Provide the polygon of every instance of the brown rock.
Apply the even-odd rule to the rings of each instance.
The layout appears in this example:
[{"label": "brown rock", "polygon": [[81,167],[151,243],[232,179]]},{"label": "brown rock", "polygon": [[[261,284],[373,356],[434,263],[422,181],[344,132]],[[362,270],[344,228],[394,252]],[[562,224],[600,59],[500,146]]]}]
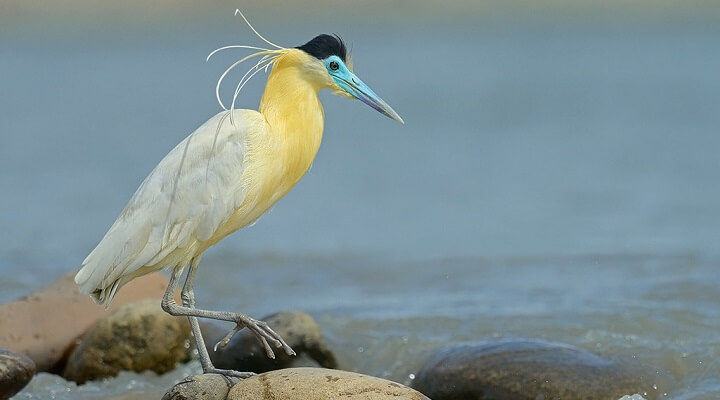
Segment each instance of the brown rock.
[{"label": "brown rock", "polygon": [[7,399],[19,391],[31,380],[35,373],[35,364],[30,358],[22,354],[5,349],[0,348],[0,399]]},{"label": "brown rock", "polygon": [[79,337],[100,318],[128,303],[143,299],[154,298],[159,305],[168,283],[168,278],[159,273],[150,274],[136,279],[129,283],[119,291],[109,311],[96,304],[87,296],[79,293],[73,280],[75,272],[64,276],[54,283],[38,292],[20,299],[0,306],[0,346],[28,355],[36,364],[38,371],[51,370],[67,356]]},{"label": "brown rock", "polygon": [[237,334],[225,348],[212,351],[215,343],[226,335],[227,330],[222,330],[213,325],[203,324],[203,335],[214,365],[219,368],[260,373],[285,368],[307,361],[303,356],[304,354],[318,365],[325,368],[337,368],[337,362],[334,354],[330,351],[319,327],[313,317],[306,313],[296,311],[276,313],[261,319],[266,322],[276,332],[295,350],[298,356],[288,356],[284,351],[275,351],[275,360],[268,358],[260,343],[254,335],[246,329]]},{"label": "brown rock", "polygon": [[247,400],[270,399],[295,400],[412,400],[430,400],[419,392],[394,382],[353,372],[318,368],[292,368],[268,372],[239,381],[232,386],[226,397],[222,397],[229,381],[225,378],[217,376],[203,375],[182,382],[173,388],[164,396],[163,400],[205,399],[210,400]]},{"label": "brown rock", "polygon": [[[665,384],[658,381],[655,372],[644,373],[639,369],[618,361],[607,360],[587,351],[565,345],[531,340],[494,340],[475,344],[458,345],[440,350],[430,357],[413,382],[413,387],[435,400],[477,399],[508,400],[563,399],[594,400],[617,399],[627,394],[646,393],[645,398],[649,400],[655,399]],[[654,383],[660,390],[653,389]]]},{"label": "brown rock", "polygon": [[119,371],[124,370],[139,372],[147,370],[163,373],[173,369],[178,362],[187,360],[189,356],[190,327],[186,318],[174,317],[164,312],[156,300],[145,300],[124,306],[105,318],[100,320],[85,334],[80,343],[71,354],[63,374],[65,378],[80,383],[116,375]]}]

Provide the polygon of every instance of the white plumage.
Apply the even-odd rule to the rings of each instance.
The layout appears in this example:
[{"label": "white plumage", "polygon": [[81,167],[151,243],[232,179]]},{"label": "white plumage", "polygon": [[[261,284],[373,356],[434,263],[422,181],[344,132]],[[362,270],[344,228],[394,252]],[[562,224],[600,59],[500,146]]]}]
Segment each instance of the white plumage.
[{"label": "white plumage", "polygon": [[135,277],[166,266],[187,265],[245,200],[248,189],[243,180],[247,151],[247,137],[254,132],[267,130],[265,118],[255,110],[234,110],[234,125],[230,124],[227,112],[218,113],[180,143],[160,162],[139,187],[113,225],[93,251],[83,260],[83,267],[74,279],[82,293],[91,294],[96,301],[108,305],[119,287]]}]

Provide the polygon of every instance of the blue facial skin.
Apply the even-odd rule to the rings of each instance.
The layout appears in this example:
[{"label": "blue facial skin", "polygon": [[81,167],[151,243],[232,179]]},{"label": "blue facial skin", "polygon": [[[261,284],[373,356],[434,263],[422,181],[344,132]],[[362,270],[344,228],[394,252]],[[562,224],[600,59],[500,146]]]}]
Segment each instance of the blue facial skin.
[{"label": "blue facial skin", "polygon": [[354,74],[350,71],[339,57],[334,55],[326,58],[324,62],[326,69],[337,85],[352,96],[360,100],[382,114],[403,124],[405,123],[400,116],[384,101]]}]

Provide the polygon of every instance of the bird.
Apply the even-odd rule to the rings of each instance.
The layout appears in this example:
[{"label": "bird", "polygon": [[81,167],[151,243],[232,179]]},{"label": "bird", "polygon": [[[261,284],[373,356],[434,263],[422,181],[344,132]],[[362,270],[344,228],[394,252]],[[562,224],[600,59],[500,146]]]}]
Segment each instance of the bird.
[{"label": "bird", "polygon": [[[272,43],[257,32],[240,10],[236,10],[254,33],[271,48],[240,45],[223,46],[209,54],[208,59],[218,52],[230,49],[251,49],[255,52],[233,63],[219,78],[216,87],[216,97],[222,109],[173,148],[146,177],[102,239],[84,260],[74,279],[79,291],[108,307],[119,289],[135,278],[167,268],[171,270],[169,282],[161,302],[162,309],[172,315],[189,319],[203,373],[216,373],[231,377],[246,378],[254,373],[216,368],[211,360],[199,327],[198,317],[232,322],[234,327],[213,349],[225,347],[236,333],[247,327],[259,341],[269,358],[275,358],[271,343],[289,355],[295,355],[294,350],[266,323],[241,313],[204,310],[195,306],[194,283],[202,253],[238,229],[252,225],[295,185],[310,168],[321,144],[324,127],[324,112],[319,96],[319,91],[327,89],[343,96],[359,100],[392,119],[404,124],[402,118],[366,84],[355,75],[349,50],[339,35],[321,34],[300,46],[287,48]],[[243,86],[260,71],[269,72],[258,110],[235,109],[234,104]],[[252,58],[259,58],[238,83],[230,107],[224,104],[220,95],[220,87],[228,73],[243,62]],[[187,273],[181,292],[181,305],[173,297],[187,269]]]}]

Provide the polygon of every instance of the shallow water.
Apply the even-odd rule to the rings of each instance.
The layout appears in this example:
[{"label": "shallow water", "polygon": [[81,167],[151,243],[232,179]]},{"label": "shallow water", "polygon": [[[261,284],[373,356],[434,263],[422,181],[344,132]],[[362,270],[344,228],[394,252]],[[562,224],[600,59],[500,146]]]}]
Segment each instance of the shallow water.
[{"label": "shallow water", "polygon": [[[393,24],[381,19],[370,24],[274,22],[261,18],[254,23],[280,44],[299,44],[321,30],[341,33],[353,43],[356,72],[401,114],[408,124],[398,125],[358,103],[325,95],[326,137],[313,169],[296,188],[253,228],[233,235],[205,255],[197,285],[199,303],[210,308],[241,310],[257,317],[288,308],[306,310],[318,319],[343,367],[407,383],[430,350],[444,344],[494,337],[528,337],[568,343],[614,358],[631,359],[662,378],[658,390],[675,400],[720,398],[720,311],[718,231],[720,224],[720,134],[720,52],[713,51],[720,36],[717,13],[691,18],[516,18],[511,15],[432,22],[408,18]],[[104,233],[144,176],[174,144],[216,111],[213,89],[216,77],[236,55],[227,54],[207,64],[203,57],[219,45],[250,42],[248,33],[229,20],[188,20],[182,29],[170,24],[67,29],[50,24],[0,37],[0,133],[0,186],[6,189],[0,199],[0,270],[0,302],[40,288],[79,263]],[[175,381],[198,369],[193,363],[163,377],[132,374],[79,388],[49,375],[40,375],[18,398],[157,398]],[[259,78],[245,90],[240,107],[255,107],[264,83]]]}]

